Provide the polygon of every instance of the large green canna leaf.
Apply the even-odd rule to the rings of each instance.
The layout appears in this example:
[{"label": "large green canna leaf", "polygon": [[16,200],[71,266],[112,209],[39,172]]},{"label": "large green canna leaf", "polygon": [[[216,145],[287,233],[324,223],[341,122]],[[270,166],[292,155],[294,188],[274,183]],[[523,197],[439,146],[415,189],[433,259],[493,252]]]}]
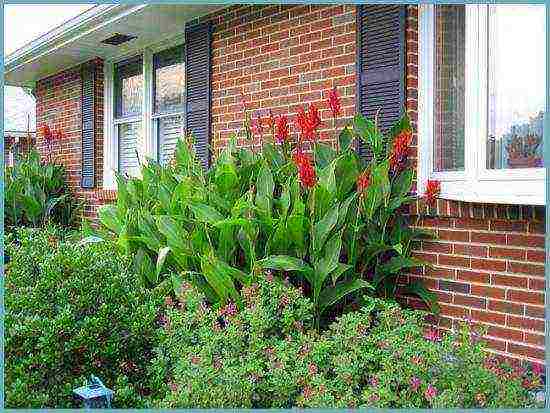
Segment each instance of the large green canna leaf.
[{"label": "large green canna leaf", "polygon": [[133,267],[134,271],[140,278],[145,286],[150,286],[155,284],[156,278],[156,271],[152,261],[145,249],[139,248],[136,252],[134,256],[133,263]]},{"label": "large green canna leaf", "polygon": [[230,274],[224,266],[220,265],[220,261],[211,256],[203,256],[200,260],[202,273],[210,286],[216,293],[222,303],[226,303],[230,298],[238,304],[240,304],[241,300]]},{"label": "large green canna leaf", "polygon": [[224,216],[222,215],[215,209],[212,206],[204,204],[192,204],[188,206],[194,214],[195,218],[200,222],[209,224],[214,225],[223,220]]},{"label": "large green canna leaf", "polygon": [[264,164],[260,169],[256,184],[256,204],[258,208],[262,215],[268,218],[271,218],[272,206],[274,187],[274,182],[272,173],[268,166]]},{"label": "large green canna leaf", "polygon": [[159,235],[154,217],[147,212],[141,211],[138,216],[138,226],[140,233],[140,238],[151,251],[157,251],[163,246],[161,237]]},{"label": "large green canna leaf", "polygon": [[344,274],[349,270],[353,268],[353,266],[346,264],[338,263],[336,269],[331,272],[330,275],[333,285],[334,286],[340,277]]},{"label": "large green canna leaf", "polygon": [[165,215],[155,217],[157,229],[166,239],[168,246],[174,250],[187,250],[188,248],[186,241],[188,237],[188,233],[183,226],[176,221],[173,217]]},{"label": "large green canna leaf", "polygon": [[312,274],[312,268],[305,262],[300,259],[293,257],[285,255],[274,255],[265,258],[261,260],[257,261],[258,268],[279,270],[286,271],[295,271],[307,273]]},{"label": "large green canna leaf", "polygon": [[332,147],[332,146],[325,143],[317,143],[314,149],[315,157],[315,161],[317,166],[322,169],[328,165],[335,159],[337,155],[336,151]]},{"label": "large green canna leaf", "polygon": [[400,173],[396,178],[393,184],[392,193],[392,197],[396,198],[401,200],[406,197],[406,196],[410,191],[412,186],[414,173],[412,169],[406,169]]},{"label": "large green canna leaf", "polygon": [[118,215],[118,208],[113,205],[104,205],[99,208],[98,212],[98,216],[101,224],[118,235],[121,233],[123,224],[121,219]]},{"label": "large green canna leaf", "polygon": [[322,219],[314,225],[313,237],[312,244],[313,254],[316,256],[323,246],[326,240],[335,226],[338,220],[338,208],[331,208]]},{"label": "large green canna leaf", "polygon": [[393,275],[398,273],[403,269],[419,267],[420,266],[425,265],[425,262],[417,259],[413,257],[400,256],[393,257],[387,262],[378,266],[375,275],[375,283],[377,284],[389,275]]},{"label": "large green canna leaf", "polygon": [[324,167],[319,170],[318,177],[318,185],[323,186],[326,190],[332,197],[336,197],[336,181],[335,174],[336,162],[332,161]]},{"label": "large green canna leaf", "polygon": [[337,189],[338,199],[342,200],[349,196],[350,192],[354,189],[359,173],[359,163],[356,152],[348,152],[337,158],[335,173]]},{"label": "large green canna leaf", "polygon": [[342,282],[333,287],[328,287],[323,290],[319,296],[319,314],[322,314],[331,306],[347,295],[355,291],[366,288],[372,289],[372,286],[367,282],[361,279],[357,278],[351,281]]},{"label": "large green canna leaf", "polygon": [[315,274],[313,287],[314,293],[314,300],[315,302],[329,274],[338,269],[339,260],[341,252],[342,242],[342,232],[340,231],[328,240],[321,256],[319,257],[315,256],[314,266]]},{"label": "large green canna leaf", "polygon": [[352,149],[353,137],[350,126],[345,126],[340,133],[338,138],[338,142],[339,148],[341,152],[346,151]]},{"label": "large green canna leaf", "polygon": [[417,296],[425,302],[433,313],[437,314],[441,311],[437,301],[438,299],[437,295],[433,292],[428,290],[420,281],[416,281],[409,284],[404,287],[404,292],[407,293],[412,294]]}]

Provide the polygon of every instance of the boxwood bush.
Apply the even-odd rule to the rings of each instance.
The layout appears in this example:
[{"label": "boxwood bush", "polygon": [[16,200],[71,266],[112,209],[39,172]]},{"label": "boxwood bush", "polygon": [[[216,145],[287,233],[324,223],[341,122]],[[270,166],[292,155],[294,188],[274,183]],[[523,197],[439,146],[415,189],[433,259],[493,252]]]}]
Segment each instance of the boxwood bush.
[{"label": "boxwood bush", "polygon": [[12,408],[73,407],[77,405],[72,395],[72,389],[83,384],[90,374],[98,375],[107,386],[117,391],[115,402],[117,407],[138,407],[141,396],[149,394],[145,369],[156,341],[158,301],[153,294],[136,286],[135,277],[127,272],[128,262],[114,252],[113,246],[107,243],[79,245],[64,240],[63,232],[57,229],[48,228],[44,230],[20,229],[6,239],[6,251],[12,258],[6,269],[5,288],[5,387],[6,405]]}]

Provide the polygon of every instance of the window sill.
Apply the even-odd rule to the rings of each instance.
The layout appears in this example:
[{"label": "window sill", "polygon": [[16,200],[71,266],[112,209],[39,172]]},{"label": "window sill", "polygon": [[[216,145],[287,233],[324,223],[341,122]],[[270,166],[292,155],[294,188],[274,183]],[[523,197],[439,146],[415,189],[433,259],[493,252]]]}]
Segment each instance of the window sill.
[{"label": "window sill", "polygon": [[440,198],[456,201],[478,203],[516,205],[545,205],[545,180],[502,181],[485,181],[479,180],[474,182],[468,181],[442,181],[441,188]]}]

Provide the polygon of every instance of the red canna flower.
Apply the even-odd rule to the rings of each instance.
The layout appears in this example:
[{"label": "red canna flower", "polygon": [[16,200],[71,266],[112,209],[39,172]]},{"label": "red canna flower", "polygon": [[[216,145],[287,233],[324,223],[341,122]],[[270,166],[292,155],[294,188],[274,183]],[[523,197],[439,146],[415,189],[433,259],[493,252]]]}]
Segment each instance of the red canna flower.
[{"label": "red canna flower", "polygon": [[311,188],[315,186],[317,180],[315,170],[310,157],[306,154],[300,151],[296,151],[293,155],[293,160],[298,168],[298,172],[300,181],[302,185],[307,188]]},{"label": "red canna flower", "polygon": [[289,138],[289,132],[288,119],[286,115],[280,115],[276,120],[276,131],[275,136],[278,142],[281,143],[286,142]]},{"label": "red canna flower", "polygon": [[441,188],[441,184],[440,181],[436,180],[428,180],[427,183],[424,198],[426,203],[430,206],[435,206],[436,200],[440,193]]},{"label": "red canna flower", "polygon": [[398,173],[405,168],[408,158],[408,153],[412,139],[412,135],[411,131],[407,130],[406,131],[402,131],[399,135],[395,137],[389,157],[391,170],[395,173]]},{"label": "red canna flower", "polygon": [[46,142],[50,143],[53,139],[53,134],[50,128],[47,124],[45,124],[41,126],[41,133]]},{"label": "red canna flower", "polygon": [[261,115],[260,115],[256,113],[254,118],[252,119],[251,124],[251,129],[253,136],[258,136],[261,140],[263,137],[263,128]]},{"label": "red canna flower", "polygon": [[276,121],[271,109],[269,109],[268,113],[267,124],[270,130],[273,131],[275,127]]},{"label": "red canna flower", "polygon": [[358,176],[357,181],[357,191],[361,194],[369,187],[370,183],[370,173],[366,170],[365,170]]},{"label": "red canna flower", "polygon": [[308,119],[303,107],[299,106],[296,116],[296,125],[300,131],[301,136],[303,140],[308,140],[308,129],[309,131]]},{"label": "red canna flower", "polygon": [[335,118],[339,116],[341,112],[341,101],[336,87],[334,87],[329,93],[328,100],[328,104],[331,110],[333,118]]},{"label": "red canna flower", "polygon": [[321,126],[321,121],[318,109],[317,108],[313,103],[310,103],[308,110],[308,119],[310,128],[314,131],[320,126]]}]

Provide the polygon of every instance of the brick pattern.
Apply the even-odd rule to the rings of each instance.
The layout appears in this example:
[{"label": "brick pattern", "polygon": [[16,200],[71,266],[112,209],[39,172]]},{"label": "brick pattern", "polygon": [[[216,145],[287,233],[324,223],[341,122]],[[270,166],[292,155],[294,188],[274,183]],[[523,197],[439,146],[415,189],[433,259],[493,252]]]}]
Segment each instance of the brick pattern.
[{"label": "brick pattern", "polygon": [[[434,265],[406,274],[403,278],[421,278],[438,294],[442,309],[442,315],[434,321],[442,328],[453,328],[461,318],[468,317],[488,327],[488,339],[493,350],[506,356],[526,358],[540,361],[544,359],[544,209],[527,206],[488,205],[439,200],[434,208],[429,208],[420,201],[409,210],[412,225],[429,229],[437,235],[437,239],[417,241],[414,253]],[[240,93],[244,94],[252,110],[264,116],[267,109],[272,107],[274,114],[289,113],[292,133],[298,132],[291,119],[298,105],[314,102],[320,105],[324,125],[322,140],[333,141],[333,125],[324,103],[328,90],[337,84],[343,97],[344,117],[339,121],[338,128],[355,113],[355,6],[343,5],[234,5],[200,20],[213,20],[213,148],[217,153],[242,124]],[[37,88],[37,125],[47,123],[51,126],[61,126],[65,133],[56,150],[69,172],[69,184],[74,191],[88,202],[87,214],[93,216],[98,206],[116,200],[116,192],[100,190],[83,191],[80,187],[80,84],[79,69],[75,68],[40,81]],[[407,5],[407,28],[406,103],[415,131],[418,119],[418,8]],[[97,154],[96,183],[101,188],[102,164],[102,71],[98,70],[97,82],[96,145]],[[416,167],[418,137],[415,132],[410,154],[411,166]],[[247,142],[241,138],[239,144],[259,148],[260,141]],[[420,306],[419,302],[410,298],[406,301],[412,306]],[[38,136],[38,147],[44,153],[44,145]]]},{"label": "brick pattern", "polygon": [[[52,130],[59,128],[62,132],[61,138],[52,145],[52,160],[62,163],[66,169],[68,185],[73,193],[79,198],[86,201],[85,215],[93,217],[95,208],[89,201],[97,189],[84,190],[80,187],[81,171],[81,103],[82,87],[80,65],[39,81],[36,88],[37,149],[44,159],[48,156],[48,149],[39,131],[42,125],[47,124]],[[103,164],[103,68],[101,60],[97,60],[95,91],[96,106],[95,121],[96,134],[95,139],[96,160],[95,167],[96,188],[102,188]]]},{"label": "brick pattern", "polygon": [[[293,121],[298,106],[314,103],[319,107],[323,125],[320,140],[334,141],[333,121],[326,103],[328,91],[336,85],[342,95],[343,117],[337,121],[340,127],[355,114],[355,7],[347,5],[322,6],[318,5],[240,5],[230,7],[219,13],[205,17],[213,22],[213,81],[212,85],[213,145],[216,153],[225,145],[232,134],[239,132],[243,117],[240,97],[241,93],[255,116],[267,117],[267,110],[272,109],[274,115],[288,114],[291,134],[297,135],[298,130]],[[243,137],[239,144],[260,148],[260,138],[248,143]],[[270,133],[263,139],[271,139]]]}]

